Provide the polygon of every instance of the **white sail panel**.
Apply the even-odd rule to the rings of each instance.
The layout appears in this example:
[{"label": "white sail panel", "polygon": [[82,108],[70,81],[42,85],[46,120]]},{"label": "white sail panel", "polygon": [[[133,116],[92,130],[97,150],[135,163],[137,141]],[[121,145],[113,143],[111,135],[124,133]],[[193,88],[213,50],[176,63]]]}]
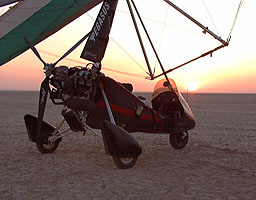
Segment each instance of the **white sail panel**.
[{"label": "white sail panel", "polygon": [[0,4],[0,8],[1,7],[14,3],[20,1],[18,0],[1,0]]},{"label": "white sail panel", "polygon": [[30,0],[24,0],[15,5],[14,7],[4,14],[5,15],[0,16],[0,28],[1,26],[0,33],[0,38],[1,38],[7,34],[13,29],[17,26],[25,21],[35,13],[48,4],[51,0],[38,1]]}]

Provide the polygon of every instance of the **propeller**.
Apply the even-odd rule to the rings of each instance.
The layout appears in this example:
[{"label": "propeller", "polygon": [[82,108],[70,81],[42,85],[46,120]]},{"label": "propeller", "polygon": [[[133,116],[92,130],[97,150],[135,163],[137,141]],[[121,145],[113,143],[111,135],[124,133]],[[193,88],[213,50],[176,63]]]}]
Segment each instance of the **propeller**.
[{"label": "propeller", "polygon": [[36,137],[38,141],[38,142],[43,143],[45,142],[43,137],[41,134],[41,129],[44,115],[47,99],[50,88],[49,84],[50,76],[51,76],[54,69],[58,62],[59,62],[63,59],[68,55],[76,48],[89,36],[91,32],[89,32],[81,39],[70,49],[59,59],[54,63],[50,64],[47,64],[41,57],[39,53],[32,43],[25,37],[24,38],[24,39],[28,45],[40,61],[43,63],[46,76],[46,77],[42,82],[40,88],[39,104],[38,109],[38,119],[37,124]]},{"label": "propeller", "polygon": [[46,64],[42,58],[41,57],[38,51],[37,50],[29,40],[25,37],[24,38],[24,39],[28,45],[34,53],[38,58],[44,65],[45,67]]}]

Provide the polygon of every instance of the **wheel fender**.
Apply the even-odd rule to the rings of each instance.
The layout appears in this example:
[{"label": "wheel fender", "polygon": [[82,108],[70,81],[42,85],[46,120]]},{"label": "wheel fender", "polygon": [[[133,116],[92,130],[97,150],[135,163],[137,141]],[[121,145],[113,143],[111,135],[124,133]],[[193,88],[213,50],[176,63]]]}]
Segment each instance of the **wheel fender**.
[{"label": "wheel fender", "polygon": [[[26,114],[24,117],[24,119],[27,131],[29,138],[30,141],[35,142],[41,142],[36,138],[37,122],[38,118],[29,114]],[[48,138],[55,129],[55,127],[44,121],[43,120],[41,130],[41,134],[42,134],[45,141],[43,142],[47,143],[47,140]]]},{"label": "wheel fender", "polygon": [[142,151],[142,149],[138,141],[125,130],[117,125],[114,124],[109,121],[105,120],[102,125],[101,129],[106,152],[107,153],[111,155],[118,155],[124,157],[137,156],[141,155]]}]

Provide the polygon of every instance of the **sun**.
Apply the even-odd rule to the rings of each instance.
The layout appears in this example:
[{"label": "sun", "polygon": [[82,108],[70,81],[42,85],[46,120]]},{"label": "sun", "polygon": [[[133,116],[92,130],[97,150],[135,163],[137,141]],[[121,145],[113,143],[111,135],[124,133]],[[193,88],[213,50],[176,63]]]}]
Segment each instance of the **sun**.
[{"label": "sun", "polygon": [[197,90],[198,86],[198,83],[194,81],[191,81],[187,83],[187,90],[189,91],[193,91]]}]

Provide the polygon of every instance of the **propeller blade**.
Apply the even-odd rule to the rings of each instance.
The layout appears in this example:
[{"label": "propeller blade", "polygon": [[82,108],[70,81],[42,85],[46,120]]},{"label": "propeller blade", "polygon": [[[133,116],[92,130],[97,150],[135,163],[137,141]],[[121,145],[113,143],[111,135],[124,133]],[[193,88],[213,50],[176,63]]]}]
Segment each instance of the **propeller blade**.
[{"label": "propeller blade", "polygon": [[38,114],[37,128],[36,137],[39,141],[43,143],[43,138],[41,134],[41,128],[46,105],[48,93],[49,91],[49,77],[46,77],[41,84],[40,93],[39,101]]},{"label": "propeller blade", "polygon": [[54,66],[60,61],[66,57],[68,55],[74,50],[88,37],[91,32],[88,33],[81,39],[71,48],[58,60],[52,65]]},{"label": "propeller blade", "polygon": [[24,36],[24,39],[28,45],[34,53],[43,64],[46,65],[46,64],[42,58],[41,57],[39,53],[32,43]]}]

